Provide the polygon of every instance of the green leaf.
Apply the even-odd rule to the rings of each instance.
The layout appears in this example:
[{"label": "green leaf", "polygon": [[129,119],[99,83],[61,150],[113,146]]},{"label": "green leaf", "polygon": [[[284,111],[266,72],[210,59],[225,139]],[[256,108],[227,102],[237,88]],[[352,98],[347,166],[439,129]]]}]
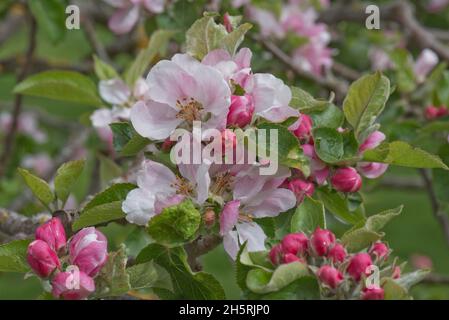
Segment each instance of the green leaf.
[{"label": "green leaf", "polygon": [[224,40],[227,35],[227,32],[224,26],[216,24],[212,15],[206,14],[205,16],[195,21],[186,33],[186,52],[190,55],[200,60],[211,51],[219,48],[224,45]]},{"label": "green leaf", "polygon": [[79,73],[71,71],[67,71],[51,70],[32,75],[15,86],[14,93],[18,94],[41,97],[68,102],[73,102],[97,107],[102,105],[102,100],[98,97],[96,86],[91,79]]},{"label": "green leaf", "polygon": [[276,300],[320,300],[320,290],[318,282],[315,276],[303,276],[285,287],[277,291],[266,294],[260,295],[256,294],[252,294],[248,295],[248,299]]},{"label": "green leaf", "polygon": [[320,159],[327,163],[334,164],[338,164],[357,161],[358,157],[358,143],[351,131],[340,133],[336,129],[323,127],[314,129],[312,133],[315,141],[314,147],[317,154]]},{"label": "green leaf", "polygon": [[129,276],[131,289],[136,290],[150,288],[155,284],[158,278],[158,274],[153,261],[135,265],[126,269]]},{"label": "green leaf", "polygon": [[72,226],[72,229],[75,231],[85,227],[92,226],[124,218],[126,217],[122,210],[122,201],[116,201],[100,205],[99,205],[89,210],[83,212],[75,221]]},{"label": "green leaf", "polygon": [[352,83],[348,91],[348,93],[343,103],[343,111],[348,122],[351,124],[355,131],[355,136],[359,142],[363,142],[367,136],[367,132],[372,126],[377,118],[383,110],[390,93],[390,83],[388,79],[379,72],[364,76]]},{"label": "green leaf", "polygon": [[319,110],[305,111],[305,113],[309,115],[312,119],[314,128],[325,127],[332,128],[336,129],[342,126],[344,122],[344,115],[340,108],[331,103],[327,103],[323,109],[324,110]]},{"label": "green leaf", "polygon": [[271,146],[271,132],[277,132],[277,143],[273,148],[274,154],[269,156],[272,158],[277,158],[279,163],[286,166],[299,169],[307,176],[309,175],[310,171],[307,158],[304,156],[297,139],[287,128],[277,124],[267,123],[263,123],[258,126],[258,129],[266,130],[266,141],[258,140],[257,147],[261,150],[263,150],[269,154]]},{"label": "green leaf", "polygon": [[446,164],[437,156],[415,147],[411,146],[405,142],[401,141],[395,141],[390,143],[383,143],[379,146],[377,148],[365,151],[363,155],[363,160],[365,161],[378,162],[407,167],[418,168],[439,168],[449,170]]},{"label": "green leaf", "polygon": [[384,290],[384,299],[387,300],[409,300],[410,298],[406,289],[399,284],[394,280],[390,278],[386,278],[382,280],[382,284],[381,285]]},{"label": "green leaf", "polygon": [[120,78],[120,77],[116,70],[112,66],[105,62],[101,60],[98,56],[94,55],[93,57],[94,61],[94,70],[97,77],[101,80],[107,80],[111,79]]},{"label": "green leaf", "polygon": [[30,270],[29,266],[26,260],[28,246],[31,242],[31,240],[17,240],[1,245],[0,246],[0,272],[12,272],[25,273]]},{"label": "green leaf", "polygon": [[339,219],[347,223],[352,224],[356,224],[364,219],[364,211],[362,205],[354,210],[349,207],[348,199],[344,197],[341,193],[325,188],[319,188],[317,191],[318,198],[322,201],[326,209],[329,211]]},{"label": "green leaf", "polygon": [[308,268],[306,264],[298,262],[294,262],[281,265],[273,272],[261,269],[253,269],[248,272],[246,283],[248,289],[255,293],[262,294],[279,291],[294,281],[310,274],[309,273]]},{"label": "green leaf", "polygon": [[400,206],[399,208],[387,210],[375,215],[368,217],[366,221],[362,221],[346,232],[341,238],[342,244],[346,246],[346,249],[350,252],[356,252],[361,250],[367,247],[374,242],[382,238],[384,234],[380,231],[391,219],[400,214],[404,206]]},{"label": "green leaf", "polygon": [[[210,274],[203,272],[193,273],[187,262],[187,255],[184,249],[181,247],[168,248],[157,244],[151,244],[141,251],[136,260],[137,263],[144,263],[152,260],[167,271],[170,275],[173,285],[173,289],[170,298],[198,300],[225,299],[225,293],[219,282]],[[157,294],[167,293],[167,290],[155,290]]]},{"label": "green leaf", "polygon": [[108,186],[113,179],[120,177],[123,173],[123,171],[121,167],[113,160],[108,157],[98,154],[99,162],[100,170],[99,168],[100,174],[100,183],[102,188]]},{"label": "green leaf", "polygon": [[305,197],[303,202],[298,206],[291,220],[291,232],[294,233],[300,232],[309,233],[313,232],[318,226],[325,230],[326,227],[324,204],[309,197]]},{"label": "green leaf", "polygon": [[125,81],[130,87],[134,87],[135,82],[141,77],[142,77],[152,62],[156,57],[159,54],[163,55],[166,49],[170,39],[177,32],[172,30],[157,30],[152,34],[149,42],[147,47],[139,53],[137,57],[127,70],[125,71],[124,76]]},{"label": "green leaf", "polygon": [[109,252],[107,262],[98,275],[95,280],[96,290],[95,295],[97,298],[119,296],[123,295],[131,289],[130,282],[130,277],[126,269],[127,259],[125,246],[122,244],[116,252]]},{"label": "green leaf", "polygon": [[201,215],[190,200],[185,200],[180,204],[163,209],[162,213],[152,218],[149,223],[148,232],[150,235],[156,242],[170,246],[174,246],[182,244],[188,241],[195,235],[199,228],[201,221]]},{"label": "green leaf", "polygon": [[66,28],[65,23],[66,18],[65,11],[65,7],[60,0],[48,0],[44,1],[38,0],[29,0],[28,5],[31,12],[35,18],[38,26],[42,33],[49,37],[52,42],[55,43],[59,41],[64,37]]},{"label": "green leaf", "polygon": [[72,161],[65,163],[59,167],[56,173],[54,184],[55,184],[55,192],[57,197],[64,204],[69,196],[71,191],[82,172],[85,164],[85,160],[75,160],[77,161]]},{"label": "green leaf", "polygon": [[312,95],[298,87],[291,86],[290,88],[292,93],[292,98],[289,104],[289,106],[299,110],[304,113],[308,113],[314,111],[321,111],[325,109],[327,104],[329,104],[328,101],[319,100],[315,99]]},{"label": "green leaf", "polygon": [[223,42],[224,46],[229,53],[233,56],[244,39],[245,34],[253,27],[250,23],[244,23],[236,28],[230,33],[225,36],[223,40]]},{"label": "green leaf", "polygon": [[115,151],[119,153],[123,156],[132,156],[136,154],[141,151],[144,147],[150,143],[149,139],[142,137],[136,132],[130,123],[126,122],[119,122],[110,124],[114,136],[113,143]]},{"label": "green leaf", "polygon": [[24,180],[27,185],[33,193],[44,205],[48,206],[54,199],[54,195],[50,187],[47,182],[32,174],[26,169],[18,168],[18,171]]},{"label": "green leaf", "polygon": [[413,91],[416,87],[416,82],[414,73],[413,68],[413,63],[412,58],[409,52],[402,48],[397,48],[389,54],[395,66],[396,72],[396,81],[399,91],[408,93]]},{"label": "green leaf", "polygon": [[116,184],[95,196],[83,209],[78,219],[73,223],[72,228],[75,231],[85,227],[105,223],[110,221],[124,218],[125,216],[121,208],[123,201],[131,190],[136,189],[135,185],[127,183],[122,183],[120,184]]}]

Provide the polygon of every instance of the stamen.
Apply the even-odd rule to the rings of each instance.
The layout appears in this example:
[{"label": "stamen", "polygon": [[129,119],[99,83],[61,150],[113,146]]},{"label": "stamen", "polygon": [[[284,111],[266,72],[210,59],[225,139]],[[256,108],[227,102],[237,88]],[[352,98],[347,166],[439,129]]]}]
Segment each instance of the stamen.
[{"label": "stamen", "polygon": [[203,108],[202,104],[192,98],[190,98],[188,102],[186,98],[182,103],[180,100],[177,100],[176,105],[180,110],[176,116],[176,117],[184,120],[190,122],[196,121],[200,121],[201,119],[201,111],[205,108]]},{"label": "stamen", "polygon": [[176,182],[172,184],[171,183],[171,187],[175,188],[177,194],[185,195],[187,196],[192,194],[193,192],[193,188],[191,184],[186,180],[178,176],[176,176]]}]

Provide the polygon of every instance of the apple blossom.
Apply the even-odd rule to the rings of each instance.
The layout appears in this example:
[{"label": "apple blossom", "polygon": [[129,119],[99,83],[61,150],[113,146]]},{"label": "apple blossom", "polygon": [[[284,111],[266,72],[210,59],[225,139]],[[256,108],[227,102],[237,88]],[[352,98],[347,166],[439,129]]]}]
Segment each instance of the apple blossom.
[{"label": "apple blossom", "polygon": [[44,278],[48,277],[53,271],[60,268],[61,264],[58,257],[54,251],[45,241],[41,240],[35,240],[28,245],[27,256],[27,260],[30,266],[37,275]]},{"label": "apple blossom", "polygon": [[298,204],[302,202],[303,201],[305,196],[309,196],[309,197],[313,195],[315,188],[313,183],[299,178],[295,178],[291,180],[287,180],[281,185],[284,187],[290,190],[295,194],[297,201]]},{"label": "apple blossom", "polygon": [[69,242],[69,248],[70,262],[73,264],[78,266],[81,271],[92,277],[96,276],[107,261],[108,257],[107,248],[107,238],[100,232],[93,227],[89,227],[81,230],[72,237]]},{"label": "apple blossom", "polygon": [[343,276],[341,272],[335,268],[329,265],[324,265],[318,270],[317,275],[321,282],[333,289],[335,289],[343,280]]},{"label": "apple blossom", "polygon": [[46,242],[50,247],[50,248],[56,252],[65,247],[66,243],[66,236],[64,228],[59,217],[54,217],[42,225],[37,228],[35,233],[36,237],[36,240],[41,240]]},{"label": "apple blossom", "polygon": [[291,253],[285,253],[283,259],[283,263],[287,264],[290,263],[295,262],[299,262],[304,263],[304,261],[302,259],[295,255]]},{"label": "apple blossom", "polygon": [[317,227],[313,234],[311,236],[310,241],[310,245],[313,252],[319,256],[322,256],[326,255],[331,246],[335,243],[335,236],[331,231]]},{"label": "apple blossom", "polygon": [[374,243],[368,252],[372,255],[380,259],[387,260],[389,255],[389,250],[387,246],[387,245],[382,242],[378,241],[379,242]]},{"label": "apple blossom", "polygon": [[373,288],[364,288],[362,292],[362,300],[383,300],[384,298],[384,289],[383,289],[379,287],[375,287]]},{"label": "apple blossom", "polygon": [[283,249],[281,244],[276,244],[278,245],[273,246],[270,251],[269,254],[269,258],[272,264],[276,266],[277,265],[281,264],[281,263],[283,260],[283,256],[284,254]]},{"label": "apple blossom", "polygon": [[430,71],[437,65],[439,60],[437,54],[433,51],[430,49],[424,49],[420,54],[415,62],[414,68],[414,72],[417,78],[418,83],[419,82],[423,82]]},{"label": "apple blossom", "polygon": [[373,162],[359,162],[357,165],[357,170],[365,177],[369,179],[374,179],[379,177],[385,173],[389,166],[388,164]]},{"label": "apple blossom", "polygon": [[287,235],[283,238],[281,243],[283,251],[286,253],[289,253],[295,255],[301,255],[306,254],[306,253],[308,249],[308,239],[306,235],[302,233],[292,233]]},{"label": "apple blossom", "polygon": [[51,282],[52,288],[52,295],[56,298],[62,298],[66,300],[80,300],[85,299],[91,294],[95,291],[95,285],[94,280],[83,271],[73,272],[66,271],[56,274]]},{"label": "apple blossom", "polygon": [[361,188],[362,184],[362,180],[360,176],[354,168],[350,167],[345,167],[343,168],[338,168],[335,172],[331,178],[331,182],[333,187],[338,191],[349,193],[356,192]]},{"label": "apple blossom", "polygon": [[330,248],[327,254],[327,258],[328,258],[334,263],[342,263],[345,259],[347,257],[347,253],[346,250],[342,244],[336,243],[335,245]]},{"label": "apple blossom", "polygon": [[385,139],[385,134],[380,131],[375,131],[369,135],[363,142],[360,146],[359,148],[359,152],[363,152],[367,150],[373,149],[380,145]]},{"label": "apple blossom", "polygon": [[366,271],[369,266],[372,265],[372,260],[369,254],[365,253],[358,253],[351,257],[349,264],[347,268],[347,271],[350,275],[355,281],[359,281],[364,273],[366,275]]},{"label": "apple blossom", "polygon": [[252,102],[252,97],[249,95],[242,96],[231,96],[231,104],[227,118],[227,126],[237,126],[243,128],[251,122],[255,108]]}]

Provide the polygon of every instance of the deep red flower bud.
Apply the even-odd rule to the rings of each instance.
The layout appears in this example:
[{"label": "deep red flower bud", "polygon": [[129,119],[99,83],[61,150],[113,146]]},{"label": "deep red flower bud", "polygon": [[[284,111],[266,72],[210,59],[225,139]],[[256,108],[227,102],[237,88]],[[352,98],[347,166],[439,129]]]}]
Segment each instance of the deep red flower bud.
[{"label": "deep red flower bud", "polygon": [[383,300],[384,298],[384,289],[376,287],[372,287],[374,288],[367,288],[363,289],[362,296],[362,300]]},{"label": "deep red flower bud", "polygon": [[381,259],[387,260],[389,255],[389,249],[387,246],[387,245],[382,242],[378,241],[379,242],[374,243],[369,250],[369,253]]},{"label": "deep red flower bud", "polygon": [[360,253],[356,254],[351,258],[348,266],[347,271],[350,275],[355,281],[359,281],[361,278],[363,273],[364,274],[366,275],[370,273],[368,271],[367,273],[367,269],[371,264],[372,266],[372,260],[369,254],[365,253]]},{"label": "deep red flower bud", "polygon": [[296,262],[296,261],[304,263],[304,261],[302,259],[295,255],[290,253],[285,253],[283,259],[283,263],[287,264],[292,262]]},{"label": "deep red flower bud", "polygon": [[317,273],[318,277],[320,280],[322,282],[333,289],[335,289],[343,280],[343,276],[341,272],[335,268],[329,265],[324,265],[319,269]]},{"label": "deep red flower bud", "polygon": [[48,277],[53,271],[61,266],[60,262],[56,254],[45,241],[39,240],[34,240],[28,247],[27,256],[27,260],[30,266],[37,275],[44,278]]},{"label": "deep red flower bud", "polygon": [[444,106],[437,107],[433,106],[427,106],[425,110],[425,118],[429,120],[433,120],[438,118],[443,117],[449,114],[449,109],[448,109]]},{"label": "deep red flower bud", "polygon": [[354,168],[350,167],[341,168],[337,169],[331,179],[332,186],[338,191],[349,193],[355,192],[359,191],[362,185],[362,180],[360,176]]},{"label": "deep red flower bud", "polygon": [[281,243],[282,247],[284,253],[289,253],[295,255],[302,255],[306,254],[308,247],[308,240],[307,236],[302,233],[293,233],[287,235],[283,238]]},{"label": "deep red flower bud", "polygon": [[42,225],[37,228],[35,234],[36,240],[40,240],[44,241],[56,252],[57,252],[66,245],[66,236],[65,231],[60,219],[58,217],[54,217]]},{"label": "deep red flower bud", "polygon": [[392,277],[394,279],[399,279],[401,275],[401,270],[399,266],[395,266],[393,270]]},{"label": "deep red flower bud", "polygon": [[343,246],[343,245],[337,243],[330,249],[327,255],[328,258],[334,263],[339,263],[343,262],[347,255],[346,249]]},{"label": "deep red flower bud", "polygon": [[310,241],[311,246],[314,252],[319,256],[325,256],[332,244],[334,244],[335,240],[335,236],[331,231],[317,227],[317,228],[312,235]]},{"label": "deep red flower bud", "polygon": [[274,266],[281,264],[283,260],[283,252],[282,245],[280,244],[276,244],[278,245],[273,246],[270,251],[269,254],[270,261],[271,261]]},{"label": "deep red flower bud", "polygon": [[299,125],[293,130],[293,134],[300,139],[308,139],[311,134],[311,132],[313,124],[312,120],[309,115],[302,114],[298,121],[299,121]]},{"label": "deep red flower bud", "polygon": [[315,188],[313,182],[306,181],[299,178],[296,178],[292,180],[288,182],[287,181],[286,187],[294,193],[297,199],[297,202],[301,204],[305,196],[312,196],[315,190]]},{"label": "deep red flower bud", "polygon": [[230,18],[229,13],[226,12],[223,17],[223,25],[225,26],[226,30],[228,33],[232,32],[233,28]]},{"label": "deep red flower bud", "polygon": [[242,128],[249,124],[251,122],[255,108],[254,102],[252,101],[252,97],[249,95],[239,96],[233,95],[231,98],[231,103],[227,117],[227,126],[236,126]]}]

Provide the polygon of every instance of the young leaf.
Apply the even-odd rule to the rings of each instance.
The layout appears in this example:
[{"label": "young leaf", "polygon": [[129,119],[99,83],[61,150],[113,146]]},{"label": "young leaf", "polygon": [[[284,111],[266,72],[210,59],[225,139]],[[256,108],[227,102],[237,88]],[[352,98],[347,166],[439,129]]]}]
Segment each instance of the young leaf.
[{"label": "young leaf", "polygon": [[18,171],[24,180],[27,185],[33,193],[44,205],[48,206],[54,199],[54,195],[50,187],[47,182],[32,174],[26,169],[19,168]]},{"label": "young leaf", "polygon": [[348,93],[343,103],[343,110],[347,121],[351,124],[354,129],[357,140],[362,143],[366,136],[366,132],[373,124],[384,108],[390,93],[390,81],[379,72],[364,76],[352,83],[348,91]]},{"label": "young leaf", "polygon": [[326,103],[322,110],[314,109],[310,111],[302,111],[307,114],[311,117],[313,122],[314,128],[325,127],[336,129],[342,126],[344,122],[344,115],[340,108],[331,103]]},{"label": "young leaf", "polygon": [[252,25],[248,23],[244,23],[225,36],[223,40],[224,45],[227,50],[230,54],[232,56],[235,54],[238,48],[244,39],[245,34],[252,28]]},{"label": "young leaf", "polygon": [[114,136],[113,143],[115,151],[119,153],[123,156],[132,156],[136,154],[141,151],[144,147],[150,143],[150,140],[139,135],[134,129],[130,123],[124,122],[119,122],[110,124]]},{"label": "young leaf", "polygon": [[137,290],[141,289],[150,288],[155,284],[158,278],[158,274],[153,261],[135,265],[131,267],[126,270],[129,276],[130,280],[130,285],[132,290]]},{"label": "young leaf", "polygon": [[292,93],[292,98],[289,104],[289,106],[299,110],[304,113],[308,113],[314,111],[321,111],[325,109],[328,101],[319,100],[315,99],[312,95],[298,87],[291,86],[290,88]]},{"label": "young leaf", "polygon": [[29,271],[30,269],[26,259],[28,245],[30,244],[31,240],[17,240],[1,245],[0,246],[0,272],[14,272],[25,273]]},{"label": "young leaf", "polygon": [[336,216],[337,218],[342,220],[345,222],[353,225],[358,223],[364,219],[364,211],[361,205],[354,210],[351,210],[347,198],[343,197],[341,193],[325,188],[319,188],[317,191],[317,196],[323,203],[326,209]]},{"label": "young leaf", "polygon": [[113,185],[105,190],[95,195],[91,201],[86,204],[82,211],[85,212],[97,206],[105,204],[116,201],[123,201],[126,197],[129,192],[137,187],[136,185],[129,183],[119,183]]},{"label": "young leaf", "polygon": [[85,160],[75,160],[77,161],[72,161],[65,163],[59,167],[56,174],[54,183],[55,185],[55,192],[58,199],[62,201],[64,205],[75,183],[81,174],[83,170],[85,164]]},{"label": "young leaf", "polygon": [[67,71],[51,70],[32,75],[15,86],[14,93],[18,94],[41,97],[57,100],[71,102],[88,105],[95,107],[101,106],[102,102],[97,93],[97,88],[91,79],[79,73],[71,71]]},{"label": "young leaf", "polygon": [[101,60],[98,56],[94,55],[93,57],[94,61],[94,69],[95,73],[100,80],[107,80],[111,79],[118,78],[120,77],[117,72],[112,66],[105,62]]},{"label": "young leaf", "polygon": [[125,246],[122,244],[116,252],[109,253],[107,262],[98,275],[95,280],[96,289],[95,294],[96,298],[119,296],[124,294],[131,289],[130,282],[130,277],[126,270],[127,259]]},{"label": "young leaf", "polygon": [[320,159],[327,163],[336,164],[344,162],[353,162],[357,160],[358,156],[358,144],[352,131],[340,133],[335,129],[322,127],[324,128],[315,128],[312,133],[315,141],[314,147],[317,154]]},{"label": "young leaf", "polygon": [[165,208],[162,212],[151,219],[148,227],[148,231],[151,237],[157,242],[165,245],[172,246],[183,244],[193,237],[199,228],[201,221],[201,215],[190,200],[187,200],[175,206]]},{"label": "young leaf", "polygon": [[429,153],[421,149],[413,147],[402,141],[396,141],[389,143],[383,143],[375,149],[364,151],[363,160],[366,161],[386,163],[400,166],[416,168],[439,168],[449,170],[448,166],[437,156]]},{"label": "young leaf", "polygon": [[305,197],[303,202],[298,206],[291,220],[291,232],[293,233],[302,232],[309,233],[314,231],[318,226],[324,229],[326,228],[325,214],[324,205],[320,202],[309,197]]},{"label": "young leaf", "polygon": [[156,58],[157,54],[163,54],[165,51],[170,39],[177,32],[170,30],[157,30],[152,34],[149,42],[147,47],[139,53],[137,57],[124,74],[124,79],[127,84],[132,88],[137,80],[142,77],[145,72],[150,65],[152,61]]},{"label": "young leaf", "polygon": [[384,299],[387,300],[408,300],[411,298],[408,293],[406,289],[399,284],[394,280],[390,278],[385,278],[384,280],[383,278],[381,285],[384,290]]},{"label": "young leaf", "polygon": [[154,289],[156,293],[160,295],[165,294],[165,296],[174,299],[189,299],[194,300],[199,299],[204,300],[221,299],[225,299],[225,293],[219,282],[210,274],[203,272],[193,273],[187,262],[187,255],[183,247],[168,248],[157,244],[150,244],[137,256],[136,263],[144,263],[152,260],[167,271],[170,275],[173,285],[173,291]]},{"label": "young leaf", "polygon": [[65,13],[65,7],[60,0],[48,0],[44,1],[38,0],[29,0],[28,5],[30,10],[37,22],[37,24],[42,33],[49,37],[52,42],[55,43],[59,41],[64,37],[66,28],[65,25],[66,16]]}]

